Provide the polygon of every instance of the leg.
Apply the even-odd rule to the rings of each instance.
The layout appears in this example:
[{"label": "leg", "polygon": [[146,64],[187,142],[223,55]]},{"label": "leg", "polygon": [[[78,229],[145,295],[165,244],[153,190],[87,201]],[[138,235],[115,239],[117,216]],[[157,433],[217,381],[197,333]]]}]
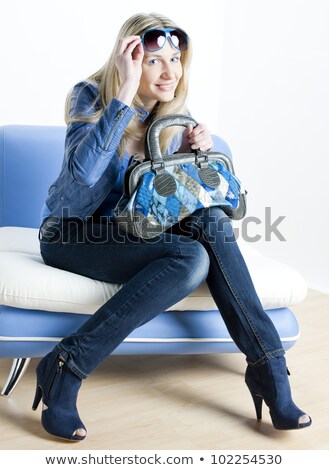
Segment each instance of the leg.
[{"label": "leg", "polygon": [[207,279],[208,286],[228,329],[232,338],[240,349],[246,356],[248,363],[252,365],[266,363],[268,359],[277,356],[282,356],[284,352],[279,336],[272,322],[263,309],[256,292],[247,267],[234,237],[234,233],[231,221],[220,208],[215,207],[198,211],[181,225],[181,232],[200,241],[208,252],[210,263],[209,273]]},{"label": "leg", "polygon": [[[150,241],[122,236],[114,225],[94,226],[78,221],[76,226],[70,232],[67,225],[62,229],[57,241],[41,240],[41,251],[46,264],[107,282],[122,283],[123,287],[94,314],[78,331],[62,340],[51,353],[42,360],[37,369],[37,389],[33,409],[37,408],[41,398],[48,408],[42,414],[42,422],[45,429],[52,434],[62,437],[77,440],[85,437],[86,432],[77,412],[75,403],[81,380],[86,377],[136,328],[185,297],[198,287],[207,277],[209,266],[209,259],[206,251],[200,243],[194,240],[169,234],[164,234]],[[95,232],[102,235],[96,238]]]},{"label": "leg", "polygon": [[[123,284],[122,288],[95,313],[78,331],[62,340],[56,347],[74,373],[83,379],[126,338],[133,330],[187,296],[206,279],[209,267],[209,259],[206,251],[199,242],[186,237],[165,233],[151,240],[145,240],[133,237],[127,237],[118,231],[115,225],[93,226],[89,224],[81,223],[69,233],[69,243],[41,243],[41,251],[46,264],[106,282]],[[63,230],[63,238],[68,234],[68,225]],[[103,235],[96,238],[95,233]]]},{"label": "leg", "polygon": [[311,425],[311,419],[295,406],[292,400],[285,362],[283,348],[278,334],[272,322],[263,309],[252,282],[249,272],[235,240],[231,222],[221,209],[215,207],[207,210],[198,211],[184,222],[179,229],[183,233],[199,240],[207,250],[210,261],[209,273],[207,279],[208,286],[232,337],[240,349],[246,356],[248,364],[246,375],[246,382],[253,397],[257,412],[260,417],[260,404],[263,398],[269,407],[274,426],[279,429],[291,429]]}]

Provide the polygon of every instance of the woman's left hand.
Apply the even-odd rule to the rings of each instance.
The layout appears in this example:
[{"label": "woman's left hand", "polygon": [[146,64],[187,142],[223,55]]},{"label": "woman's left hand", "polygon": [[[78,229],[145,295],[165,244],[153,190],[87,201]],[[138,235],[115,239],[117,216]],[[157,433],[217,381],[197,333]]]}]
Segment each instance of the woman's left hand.
[{"label": "woman's left hand", "polygon": [[213,142],[210,133],[205,124],[199,123],[195,128],[190,124],[185,130],[182,135],[182,142],[180,147],[177,152],[182,153],[189,152],[193,149],[197,149],[200,148],[201,151],[206,151],[211,150],[213,146]]}]

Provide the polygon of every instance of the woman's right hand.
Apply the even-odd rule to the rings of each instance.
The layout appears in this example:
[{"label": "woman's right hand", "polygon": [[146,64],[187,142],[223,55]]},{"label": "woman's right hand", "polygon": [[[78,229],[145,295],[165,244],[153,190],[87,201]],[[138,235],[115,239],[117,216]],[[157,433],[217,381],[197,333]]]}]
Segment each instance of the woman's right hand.
[{"label": "woman's right hand", "polygon": [[140,80],[142,73],[142,63],[144,55],[144,50],[142,45],[140,36],[128,36],[119,40],[115,53],[114,60],[120,76],[121,83],[117,98],[118,99],[130,106],[131,103],[139,87]]}]

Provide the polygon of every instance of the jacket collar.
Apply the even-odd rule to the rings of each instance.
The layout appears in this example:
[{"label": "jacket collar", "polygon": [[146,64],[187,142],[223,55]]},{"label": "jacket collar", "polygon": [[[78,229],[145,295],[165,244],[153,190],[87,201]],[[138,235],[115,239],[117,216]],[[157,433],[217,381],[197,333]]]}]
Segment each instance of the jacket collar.
[{"label": "jacket collar", "polygon": [[141,122],[144,122],[148,116],[149,114],[150,113],[143,108],[141,107],[136,107],[135,110],[135,115],[137,119]]}]

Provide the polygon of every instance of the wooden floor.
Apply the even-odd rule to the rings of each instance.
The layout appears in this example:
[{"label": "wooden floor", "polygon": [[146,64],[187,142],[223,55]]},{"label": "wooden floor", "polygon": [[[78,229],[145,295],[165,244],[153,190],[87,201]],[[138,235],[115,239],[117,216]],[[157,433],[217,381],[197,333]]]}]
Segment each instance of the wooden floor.
[{"label": "wooden floor", "polygon": [[[290,381],[296,403],[312,416],[313,424],[310,428],[294,431],[277,431],[272,427],[266,406],[262,423],[256,422],[251,398],[244,382],[245,359],[241,354],[182,356],[113,356],[106,361],[84,382],[80,393],[78,406],[80,414],[88,430],[88,437],[82,442],[74,443],[53,438],[42,429],[40,422],[41,406],[35,413],[31,409],[35,385],[35,367],[38,360],[31,361],[28,371],[10,397],[0,397],[0,416],[1,422],[0,449],[66,450],[101,449],[159,450],[248,449],[314,449],[329,450],[329,376],[328,372],[329,356],[329,296],[311,290],[305,301],[293,308],[299,322],[301,335],[295,346],[287,352],[287,360],[291,373]],[[4,384],[11,364],[10,360],[0,360],[0,385]]]}]

